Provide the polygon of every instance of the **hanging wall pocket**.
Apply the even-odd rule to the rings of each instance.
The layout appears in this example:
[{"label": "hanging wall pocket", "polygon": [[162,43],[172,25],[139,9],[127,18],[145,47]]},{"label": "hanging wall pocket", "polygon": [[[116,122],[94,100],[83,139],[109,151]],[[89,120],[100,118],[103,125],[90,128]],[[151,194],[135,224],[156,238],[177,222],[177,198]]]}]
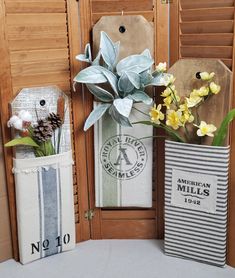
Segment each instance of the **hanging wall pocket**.
[{"label": "hanging wall pocket", "polygon": [[[154,134],[152,127],[143,126],[125,127],[118,125],[107,112],[95,126],[94,132],[95,142],[95,171],[96,207],[152,207],[152,155],[153,149],[152,145],[153,141],[152,138],[140,139],[144,137],[150,137]],[[149,23],[143,16],[123,16],[112,16],[104,17],[93,27],[93,46],[95,55],[98,53],[100,44],[100,35],[101,31],[105,31],[114,43],[120,41],[120,53],[118,60],[133,54],[139,54],[148,48],[153,57],[154,36],[153,23]],[[130,121],[133,122],[143,119],[143,114],[137,111],[139,109],[147,113],[150,106],[137,103],[130,116]]]},{"label": "hanging wall pocket", "polygon": [[[62,126],[54,131],[54,135],[51,139],[53,150],[53,155],[40,156],[40,153],[45,151],[44,148],[37,152],[40,157],[35,157],[36,154],[31,147],[20,146],[15,148],[15,155],[13,172],[15,177],[18,235],[20,262],[24,264],[45,257],[65,251],[70,250],[75,247],[75,227],[74,212],[73,189],[73,174],[72,169],[73,161],[71,147],[69,100],[67,96],[56,87],[44,87],[40,88],[31,88],[23,89],[17,96],[11,104],[12,114],[21,117],[22,111],[26,111],[32,115],[32,128],[31,135],[34,140],[39,140],[43,135],[48,136],[50,129],[47,122],[50,121],[50,126],[55,128],[61,124],[60,120],[56,116],[59,110],[63,112]],[[49,113],[56,113],[48,120],[40,123],[40,128],[33,129],[39,123],[38,119],[45,119]],[[20,132],[17,137],[21,136],[22,132]]]}]

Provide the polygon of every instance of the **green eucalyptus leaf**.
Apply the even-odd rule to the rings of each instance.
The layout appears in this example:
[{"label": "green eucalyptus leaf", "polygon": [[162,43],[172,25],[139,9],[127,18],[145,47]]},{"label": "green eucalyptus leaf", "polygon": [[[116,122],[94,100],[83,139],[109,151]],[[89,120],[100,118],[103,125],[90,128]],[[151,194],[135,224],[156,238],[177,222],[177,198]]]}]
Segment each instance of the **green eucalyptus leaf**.
[{"label": "green eucalyptus leaf", "polygon": [[109,102],[114,100],[114,98],[112,94],[104,89],[98,86],[91,84],[86,84],[87,87],[90,92],[98,99],[103,102]]},{"label": "green eucalyptus leaf", "polygon": [[128,95],[128,98],[132,99],[135,102],[142,102],[146,104],[147,105],[151,105],[153,101],[152,98],[149,97],[145,92],[141,91],[136,91],[132,94]]},{"label": "green eucalyptus leaf", "polygon": [[127,118],[128,118],[131,112],[133,104],[133,100],[128,98],[122,98],[124,99],[118,98],[120,99],[115,99],[113,103],[113,104],[116,109],[118,113]]},{"label": "green eucalyptus leaf", "polygon": [[116,67],[118,75],[121,76],[123,72],[130,72],[128,71],[134,72],[138,74],[149,69],[150,69],[154,62],[153,60],[149,58],[144,55],[132,55],[123,59],[118,63]]},{"label": "green eucalyptus leaf", "polygon": [[112,105],[109,110],[109,113],[113,120],[122,126],[128,127],[132,127],[132,126],[128,118],[120,114],[117,110],[114,105]]},{"label": "green eucalyptus leaf", "polygon": [[34,147],[39,147],[39,146],[32,138],[27,136],[28,137],[24,137],[16,138],[12,140],[4,145],[6,147],[12,147],[20,145],[22,145]]},{"label": "green eucalyptus leaf", "polygon": [[98,84],[107,82],[107,79],[103,73],[102,67],[100,66],[92,66],[88,67],[79,72],[73,81],[80,83],[85,83]]},{"label": "green eucalyptus leaf", "polygon": [[212,145],[213,146],[223,146],[225,140],[228,133],[228,129],[229,125],[235,118],[235,108],[228,113],[222,122],[221,125],[217,131],[213,140]]},{"label": "green eucalyptus leaf", "polygon": [[110,108],[111,104],[101,104],[97,106],[96,106],[92,112],[90,114],[85,123],[84,130],[85,131],[87,131],[91,126],[95,124],[95,122],[99,120],[105,113],[109,108]]},{"label": "green eucalyptus leaf", "polygon": [[101,54],[103,58],[105,63],[107,64],[110,69],[114,69],[113,68],[116,63],[117,59],[117,47],[106,33],[102,31],[101,33],[100,44],[100,48]]}]

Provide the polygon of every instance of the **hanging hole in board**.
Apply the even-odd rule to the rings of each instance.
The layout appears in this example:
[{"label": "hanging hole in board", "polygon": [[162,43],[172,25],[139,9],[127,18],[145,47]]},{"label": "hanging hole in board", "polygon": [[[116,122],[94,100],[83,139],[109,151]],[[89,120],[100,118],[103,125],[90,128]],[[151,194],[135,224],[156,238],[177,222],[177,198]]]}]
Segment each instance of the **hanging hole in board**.
[{"label": "hanging hole in board", "polygon": [[42,107],[46,105],[46,101],[43,99],[41,100],[40,101],[40,106],[42,106]]},{"label": "hanging hole in board", "polygon": [[122,26],[119,27],[119,32],[121,33],[125,33],[126,31],[126,27],[122,25]]},{"label": "hanging hole in board", "polygon": [[201,79],[201,75],[200,77],[201,72],[197,72],[196,74],[196,78],[199,79]]}]

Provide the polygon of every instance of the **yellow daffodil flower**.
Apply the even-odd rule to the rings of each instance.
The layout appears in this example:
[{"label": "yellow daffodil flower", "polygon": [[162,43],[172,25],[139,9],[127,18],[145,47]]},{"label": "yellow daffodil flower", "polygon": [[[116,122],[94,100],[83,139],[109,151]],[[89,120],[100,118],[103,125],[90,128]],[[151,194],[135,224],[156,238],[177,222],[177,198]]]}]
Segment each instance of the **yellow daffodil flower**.
[{"label": "yellow daffodil flower", "polygon": [[181,119],[182,115],[181,111],[168,110],[167,115],[167,119],[166,124],[171,127],[175,130],[177,130],[181,125],[182,127],[182,124]]},{"label": "yellow daffodil flower", "polygon": [[180,106],[179,112],[180,110],[182,113],[181,121],[184,126],[188,121],[188,123],[192,123],[194,121],[194,117],[188,107],[187,103],[185,103],[181,105]]},{"label": "yellow daffodil flower", "polygon": [[184,112],[181,117],[181,121],[184,126],[186,123],[192,123],[194,121],[194,117],[191,113],[187,112]]},{"label": "yellow daffodil flower", "polygon": [[188,108],[190,108],[194,107],[202,101],[202,98],[199,96],[190,96],[190,98],[186,98],[186,100]]},{"label": "yellow daffodil flower", "polygon": [[203,81],[208,81],[212,80],[215,75],[215,73],[214,72],[210,73],[206,72],[202,72],[201,71],[200,76]]},{"label": "yellow daffodil flower", "polygon": [[167,68],[167,63],[166,62],[162,63],[160,62],[156,67],[156,71],[160,73],[161,72],[166,72]]},{"label": "yellow daffodil flower", "polygon": [[162,106],[166,106],[167,109],[170,109],[170,105],[171,105],[173,100],[171,96],[171,95],[167,97],[162,101],[164,101],[164,105]]},{"label": "yellow daffodil flower", "polygon": [[167,97],[173,94],[176,95],[179,93],[177,92],[175,86],[173,85],[171,85],[167,87],[161,95],[163,97]]},{"label": "yellow daffodil flower", "polygon": [[161,95],[162,97],[166,97],[170,96],[172,92],[168,86]]},{"label": "yellow daffodil flower", "polygon": [[222,87],[213,82],[211,82],[209,86],[212,93],[216,95],[217,94],[220,92],[221,88]]},{"label": "yellow daffodil flower", "polygon": [[198,125],[200,126],[194,125],[200,129],[197,130],[197,134],[200,138],[201,137],[205,136],[214,137],[213,131],[214,132],[218,129],[212,124],[208,124],[204,121],[201,121],[200,125]]},{"label": "yellow daffodil flower", "polygon": [[176,79],[172,74],[165,74],[165,76],[160,79],[160,82],[166,87],[174,83]]},{"label": "yellow daffodil flower", "polygon": [[156,109],[156,104],[154,104],[154,105],[151,109],[149,113],[151,119],[151,123],[152,122],[156,124],[160,124],[160,120],[164,120],[164,115],[161,111],[162,106],[163,105],[159,104]]},{"label": "yellow daffodil flower", "polygon": [[198,89],[195,89],[191,92],[190,97],[196,97],[200,96],[198,97],[203,97],[208,95],[210,90],[209,91],[209,87],[206,87],[205,86],[201,87],[201,88],[197,90]]}]

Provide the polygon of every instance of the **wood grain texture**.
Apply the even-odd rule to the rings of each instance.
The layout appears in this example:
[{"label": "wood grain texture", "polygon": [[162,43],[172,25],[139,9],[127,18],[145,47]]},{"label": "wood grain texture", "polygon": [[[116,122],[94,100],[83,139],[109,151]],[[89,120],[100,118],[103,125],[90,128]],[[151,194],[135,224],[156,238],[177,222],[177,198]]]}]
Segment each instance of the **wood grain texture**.
[{"label": "wood grain texture", "polygon": [[[170,62],[169,49],[170,51],[169,36],[169,18],[170,14],[169,5],[163,4],[159,1],[155,1],[155,63],[157,64],[160,62],[167,62],[169,67]],[[156,200],[156,213],[157,219],[156,223],[157,238],[164,239],[164,178],[165,166],[164,143],[164,139],[158,138],[155,142],[154,149],[155,147],[155,155],[156,159],[155,164],[153,170],[155,174]],[[157,103],[161,102],[160,97],[161,88],[157,88],[155,94],[155,102]],[[161,130],[156,130],[154,135],[160,136],[164,136],[164,132]]]},{"label": "wood grain texture", "polygon": [[[198,110],[200,120],[205,122],[214,124],[217,127],[219,127],[224,118],[229,111],[231,106],[232,94],[232,73],[220,60],[210,59],[195,59],[182,59],[178,61],[170,68],[169,72],[173,74],[176,78],[175,85],[178,92],[179,96],[184,97],[188,96],[193,89],[202,87],[206,83],[196,78],[196,72],[215,72],[214,82],[221,85],[221,92],[217,95],[213,96],[200,106]],[[211,145],[213,139],[211,138],[207,137],[202,139],[201,143],[207,145]],[[227,140],[225,143],[227,146],[230,142]]]},{"label": "wood grain texture", "polygon": [[92,13],[109,12],[113,12],[114,10],[118,12],[137,11],[152,11],[153,7],[153,0],[137,0],[139,1],[133,0],[123,0],[119,1],[115,0],[92,0],[92,6],[91,4],[92,12]]},{"label": "wood grain texture", "polygon": [[[234,172],[235,166],[235,122],[232,123],[230,138],[231,151],[230,156],[230,175],[229,196],[229,201],[228,226],[228,239],[227,258],[227,263],[232,266],[235,267],[235,170]],[[233,96],[232,107],[235,108],[235,33],[233,43],[234,47],[233,54],[233,63],[232,67],[233,71]]]},{"label": "wood grain texture", "polygon": [[[83,96],[81,91],[81,87],[76,87],[76,91],[72,93],[72,104],[73,114],[74,132],[73,137],[75,148],[75,168],[76,176],[79,187],[77,187],[78,194],[78,198],[77,209],[79,213],[79,224],[77,224],[77,241],[82,241],[90,239],[91,235],[89,222],[84,218],[85,212],[89,209],[88,198],[89,198],[88,191],[87,171],[86,158],[86,139],[84,131],[83,132],[84,117]],[[83,46],[81,40],[81,26],[77,23],[81,20],[79,14],[80,16],[81,11],[78,4],[75,0],[67,0],[68,20],[69,41],[70,57],[70,66],[71,86],[73,81],[74,76],[81,70],[81,66],[79,62],[75,59],[75,56],[82,51]]]},{"label": "wood grain texture", "polygon": [[10,226],[9,207],[8,202],[7,189],[5,173],[5,166],[3,150],[1,129],[0,132],[0,183],[0,228],[1,226],[0,233],[0,262],[4,261],[8,259],[12,258],[12,246],[11,233]]},{"label": "wood grain texture", "polygon": [[[94,169],[94,143],[93,130],[91,127],[85,134],[86,145],[84,149],[86,153],[86,160],[82,163],[86,163],[87,171],[87,183],[89,208],[94,210],[94,217],[90,223],[90,231],[92,239],[102,239],[101,232],[101,218],[100,209],[95,208],[95,202]],[[91,36],[92,22],[91,15],[92,17],[91,10],[91,0],[79,0],[79,17],[81,44],[81,48],[84,49],[87,42],[91,42]],[[89,115],[93,108],[93,98],[84,85],[80,87],[80,92],[83,96],[83,125],[85,120]],[[83,64],[81,67],[88,66]]]},{"label": "wood grain texture", "polygon": [[156,238],[156,225],[155,220],[152,220],[146,219],[144,220],[105,220],[103,221],[102,230],[102,237],[106,239],[149,239]]},{"label": "wood grain texture", "polygon": [[[3,139],[3,143],[8,142],[11,138],[10,131],[6,124],[9,118],[9,114],[8,105],[12,97],[12,86],[10,65],[7,34],[6,32],[5,11],[4,2],[0,0],[0,46],[1,44],[0,53],[1,64],[0,71],[0,104],[1,122],[1,126]],[[9,204],[10,212],[11,230],[13,253],[14,258],[18,260],[18,249],[17,230],[16,213],[15,196],[15,192],[14,181],[12,173],[12,150],[10,149],[4,148],[5,167],[6,173],[6,177],[8,193]]]}]

